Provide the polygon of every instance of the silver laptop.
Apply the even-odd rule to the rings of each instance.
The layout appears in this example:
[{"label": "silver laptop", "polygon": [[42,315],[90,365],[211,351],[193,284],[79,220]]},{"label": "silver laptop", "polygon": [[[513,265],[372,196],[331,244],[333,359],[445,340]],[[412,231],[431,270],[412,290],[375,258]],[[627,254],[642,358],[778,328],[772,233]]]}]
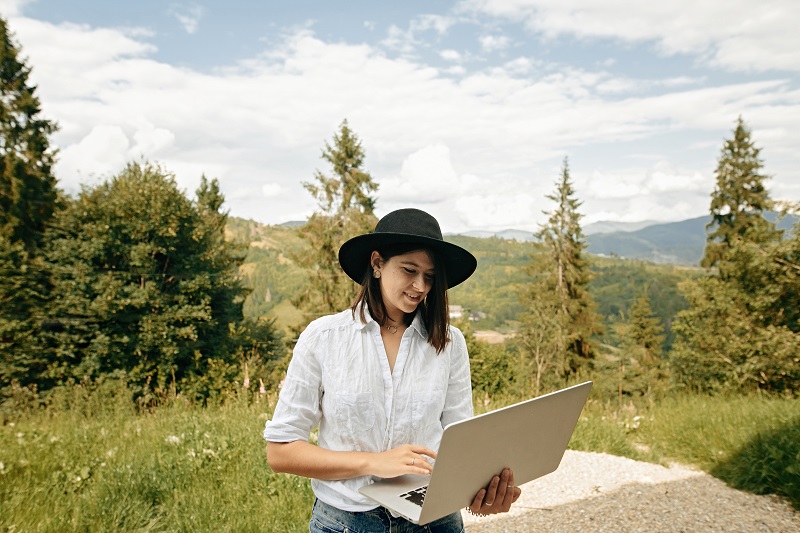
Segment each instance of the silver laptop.
[{"label": "silver laptop", "polygon": [[471,505],[475,494],[506,467],[513,470],[515,485],[520,485],[555,471],[559,465],[591,388],[592,381],[577,385],[452,424],[445,428],[432,472],[429,476],[409,475],[379,480],[360,489],[361,493],[416,524],[423,525]]}]

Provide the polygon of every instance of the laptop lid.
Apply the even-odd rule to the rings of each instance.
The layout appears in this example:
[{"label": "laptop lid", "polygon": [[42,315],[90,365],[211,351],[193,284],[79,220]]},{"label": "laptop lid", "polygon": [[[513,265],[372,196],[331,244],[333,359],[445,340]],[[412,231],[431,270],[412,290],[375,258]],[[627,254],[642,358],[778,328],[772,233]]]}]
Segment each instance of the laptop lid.
[{"label": "laptop lid", "polygon": [[425,484],[425,476],[403,476],[379,481],[361,488],[360,492],[384,506],[418,524],[426,524],[469,505],[480,488],[485,487],[491,478],[507,466],[513,470],[517,486],[555,471],[559,465],[591,388],[591,381],[577,385],[451,424],[445,428],[422,508],[399,496],[411,488]]}]

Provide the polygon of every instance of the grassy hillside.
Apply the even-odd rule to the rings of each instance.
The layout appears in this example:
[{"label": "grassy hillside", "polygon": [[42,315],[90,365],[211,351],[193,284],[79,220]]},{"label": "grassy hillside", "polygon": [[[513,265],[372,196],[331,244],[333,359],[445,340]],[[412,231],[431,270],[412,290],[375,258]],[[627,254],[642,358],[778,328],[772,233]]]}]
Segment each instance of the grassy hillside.
[{"label": "grassy hillside", "polygon": [[[538,244],[494,237],[484,238],[461,236],[446,236],[447,240],[467,249],[478,258],[478,269],[470,279],[450,291],[450,302],[481,317],[474,325],[474,329],[490,329],[508,333],[516,330],[516,319],[523,307],[519,296],[525,293],[529,277],[527,267],[532,255],[542,251]],[[307,280],[305,275],[291,258],[304,251],[305,245],[294,227],[270,226],[233,218],[228,225],[229,238],[251,245],[241,269],[245,284],[253,290],[244,303],[246,316],[266,316],[275,318],[278,325],[284,328],[301,323],[303,317],[290,301]],[[607,326],[626,316],[630,306],[641,291],[647,291],[653,308],[668,331],[675,313],[687,305],[676,285],[681,281],[703,273],[697,269],[615,258],[592,257],[594,276],[590,289]],[[616,343],[611,333],[605,342]]]}]

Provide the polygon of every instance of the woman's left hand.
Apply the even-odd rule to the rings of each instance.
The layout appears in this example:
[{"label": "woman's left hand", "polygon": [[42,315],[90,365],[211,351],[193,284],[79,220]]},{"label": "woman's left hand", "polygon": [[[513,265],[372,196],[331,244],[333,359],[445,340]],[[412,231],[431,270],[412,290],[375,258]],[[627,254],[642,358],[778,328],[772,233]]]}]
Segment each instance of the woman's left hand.
[{"label": "woman's left hand", "polygon": [[487,488],[481,489],[476,495],[468,509],[472,514],[480,516],[508,512],[511,506],[521,495],[521,488],[514,486],[514,480],[513,473],[509,468],[505,468],[500,475],[495,475],[492,479]]}]

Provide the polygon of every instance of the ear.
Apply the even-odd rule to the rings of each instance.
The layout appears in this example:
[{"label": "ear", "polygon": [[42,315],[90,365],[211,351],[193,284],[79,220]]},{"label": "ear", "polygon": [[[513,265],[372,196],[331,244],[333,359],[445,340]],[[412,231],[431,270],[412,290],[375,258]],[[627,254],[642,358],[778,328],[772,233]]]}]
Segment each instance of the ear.
[{"label": "ear", "polygon": [[383,267],[384,261],[379,252],[373,251],[370,258],[370,265],[373,270],[378,270]]}]

